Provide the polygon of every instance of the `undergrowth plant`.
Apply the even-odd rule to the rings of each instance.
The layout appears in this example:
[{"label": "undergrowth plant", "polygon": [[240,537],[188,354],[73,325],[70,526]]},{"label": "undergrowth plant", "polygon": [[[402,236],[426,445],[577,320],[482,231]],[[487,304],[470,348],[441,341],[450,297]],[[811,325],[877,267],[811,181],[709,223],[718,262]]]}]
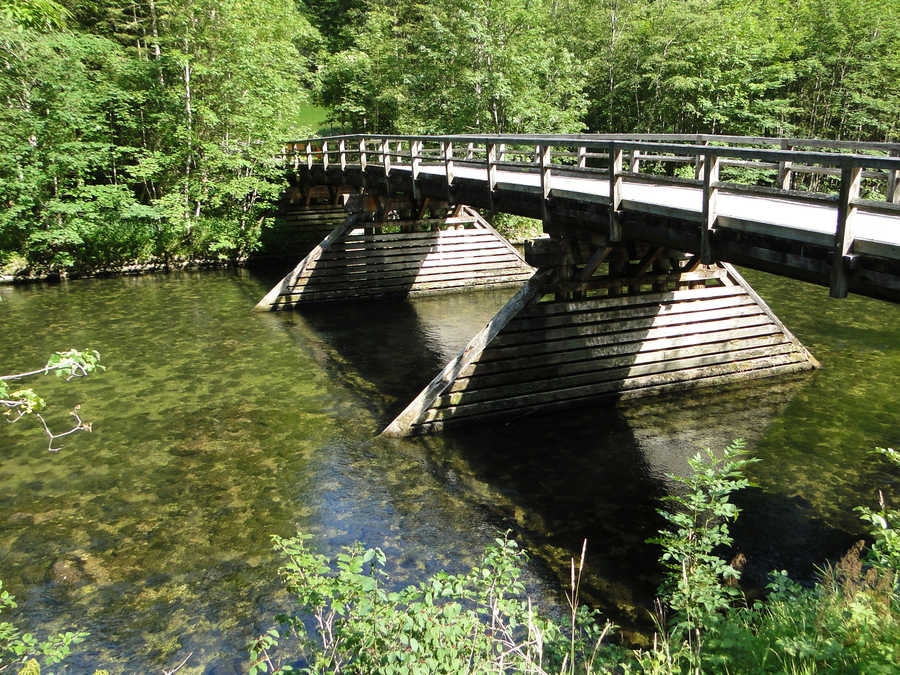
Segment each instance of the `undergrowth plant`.
[{"label": "undergrowth plant", "polygon": [[[273,538],[276,547],[288,560],[281,571],[288,588],[296,597],[303,615],[278,617],[281,624],[299,640],[300,653],[287,660],[305,664],[297,670],[309,673],[494,673],[517,672],[536,674],[602,672],[607,652],[600,648],[614,626],[577,601],[584,560],[576,567],[573,561],[569,599],[571,618],[565,623],[544,616],[526,595],[520,568],[527,555],[508,537],[497,538],[478,564],[465,574],[438,573],[422,583],[391,592],[383,551],[376,548],[364,549],[359,544],[343,549],[333,562],[308,548],[309,535],[299,534],[291,539]],[[256,639],[251,646],[251,675],[262,672],[298,672],[290,665],[275,664],[274,649],[282,636],[274,628]]]},{"label": "undergrowth plant", "polygon": [[[82,642],[88,633],[83,632],[70,632],[58,633],[41,640],[31,633],[23,632],[13,623],[5,620],[0,622],[0,673],[15,673],[25,675],[35,675],[40,673],[40,661],[47,665],[53,665],[60,662],[70,653],[72,645]],[[2,589],[2,582],[0,582],[0,613],[17,607],[14,596]]]},{"label": "undergrowth plant", "polygon": [[655,617],[658,630],[665,635],[670,654],[687,656],[693,671],[700,672],[705,633],[714,628],[739,593],[735,585],[740,573],[721,557],[720,553],[732,543],[729,526],[738,516],[739,510],[730,500],[731,494],[750,485],[743,474],[744,468],[756,460],[745,457],[744,442],[738,439],[724,449],[720,457],[708,449],[688,460],[692,473],[685,477],[669,476],[683,486],[684,492],[663,498],[669,506],[658,511],[669,525],[649,542],[662,546],[661,562],[667,571],[660,593],[672,615],[672,621],[665,622],[661,602]]}]

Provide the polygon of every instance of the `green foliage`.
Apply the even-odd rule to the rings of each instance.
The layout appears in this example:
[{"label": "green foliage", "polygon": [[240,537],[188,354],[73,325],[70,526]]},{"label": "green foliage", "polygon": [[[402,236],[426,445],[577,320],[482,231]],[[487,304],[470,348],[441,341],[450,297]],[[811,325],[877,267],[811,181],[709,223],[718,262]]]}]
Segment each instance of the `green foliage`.
[{"label": "green foliage", "polygon": [[554,4],[543,0],[474,2],[428,0],[424,2],[371,0],[364,24],[351,47],[327,58],[320,76],[319,98],[334,110],[335,119],[343,126],[366,131],[467,132],[557,132],[581,130],[586,101],[583,93],[584,71],[580,68],[564,34],[547,29],[554,22]]},{"label": "green foliage", "polygon": [[[577,587],[572,594],[573,630],[567,634],[562,624],[541,615],[525,596],[519,568],[526,555],[509,538],[498,538],[486,551],[480,563],[466,574],[452,575],[441,572],[418,585],[395,591],[388,590],[390,579],[384,570],[385,556],[381,549],[365,549],[359,544],[346,548],[332,561],[308,548],[308,535],[299,534],[291,539],[273,538],[277,550],[288,559],[281,571],[288,589],[295,595],[306,616],[283,616],[279,621],[299,637],[302,656],[307,665],[303,672],[405,673],[514,672],[576,672],[574,660],[578,659],[578,672],[599,672],[599,646],[612,627],[608,623],[601,627],[594,612],[577,605]],[[279,633],[272,628],[251,644],[252,672],[294,672],[289,666],[276,667],[270,652],[278,645]]]},{"label": "green foliage", "polygon": [[284,174],[273,160],[285,139],[307,133],[299,108],[309,100],[300,74],[311,69],[306,47],[320,43],[316,30],[289,0],[259,0],[255,2],[81,3],[72,10],[77,30],[39,30],[30,24],[0,18],[0,94],[4,101],[0,115],[0,258],[14,252],[26,256],[30,272],[88,271],[153,259],[166,262],[175,257],[230,259],[243,257],[256,246],[274,204],[285,188]]},{"label": "green foliage", "polygon": [[83,377],[97,370],[105,370],[105,366],[100,364],[100,354],[95,350],[81,350],[71,349],[53,354],[43,368],[27,372],[5,375],[0,375],[0,407],[9,422],[15,422],[32,414],[38,419],[50,440],[48,450],[55,451],[53,444],[54,439],[80,431],[92,431],[92,423],[84,423],[78,415],[79,405],[70,413],[76,420],[76,424],[67,431],[55,434],[51,431],[40,413],[46,406],[46,401],[31,388],[14,389],[7,383],[37,375],[55,373],[57,377],[63,377],[68,381],[77,377]]},{"label": "green foliage", "polygon": [[[0,621],[0,673],[8,668],[19,668],[11,672],[26,673],[32,675],[40,673],[39,660],[46,665],[54,665],[69,655],[72,646],[82,642],[88,634],[83,632],[67,632],[51,635],[42,641],[31,633],[24,633],[9,621]],[[0,613],[17,607],[13,596],[3,589],[0,581]]]}]

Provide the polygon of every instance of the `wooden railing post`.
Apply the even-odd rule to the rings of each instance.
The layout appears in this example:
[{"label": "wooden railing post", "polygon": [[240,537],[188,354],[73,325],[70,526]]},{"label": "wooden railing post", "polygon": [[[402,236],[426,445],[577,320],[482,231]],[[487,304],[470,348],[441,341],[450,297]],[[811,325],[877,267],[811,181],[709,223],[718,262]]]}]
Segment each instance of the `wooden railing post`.
[{"label": "wooden railing post", "polygon": [[837,226],[835,235],[832,261],[830,295],[835,298],[845,298],[848,292],[848,264],[847,256],[854,241],[854,224],[857,208],[855,201],[859,198],[862,172],[862,167],[857,165],[844,165],[841,170],[841,181],[837,215]]},{"label": "wooden railing post", "polygon": [[715,227],[717,216],[718,187],[720,168],[720,158],[713,153],[709,152],[704,155],[703,192],[703,203],[700,236],[700,257],[703,264],[709,265],[715,262],[712,249],[712,233]]},{"label": "wooden railing post", "polygon": [[453,148],[453,143],[448,141],[441,141],[441,152],[445,167],[445,172],[447,188],[448,200],[450,200],[451,193],[451,189],[454,177]]},{"label": "wooden railing post", "polygon": [[614,143],[609,143],[608,160],[609,198],[610,199],[609,212],[609,242],[621,242],[624,237],[621,220],[622,182],[623,150]]},{"label": "wooden railing post", "polygon": [[[699,154],[695,156],[695,179],[699,179],[703,177],[705,168],[705,164],[706,154]],[[698,144],[702,146],[707,146],[709,142],[708,139],[698,137]]]},{"label": "wooden railing post", "polygon": [[411,167],[411,184],[413,200],[417,209],[419,202],[419,189],[417,184],[417,180],[420,173],[421,159],[423,144],[421,140],[410,141]]},{"label": "wooden railing post", "polygon": [[323,140],[322,145],[323,170],[327,171],[328,167],[329,160],[328,151],[328,142]]},{"label": "wooden railing post", "polygon": [[501,162],[505,162],[506,158],[506,143],[501,143],[497,145],[497,161]]},{"label": "wooden railing post", "polygon": [[585,146],[579,146],[577,151],[578,155],[577,160],[577,168],[582,169],[586,168],[587,156],[586,158],[587,151]]},{"label": "wooden railing post", "polygon": [[474,155],[474,143],[471,142],[467,144],[465,159],[469,160],[473,159]]},{"label": "wooden railing post", "polygon": [[638,150],[634,149],[630,154],[630,163],[629,170],[631,174],[638,174],[640,169],[641,156]]},{"label": "wooden railing post", "polygon": [[312,144],[311,142],[307,142],[305,148],[307,169],[311,170],[313,163],[313,159]]},{"label": "wooden railing post", "polygon": [[292,156],[292,164],[293,168],[296,172],[299,167],[300,152],[297,144],[292,144],[290,145]]},{"label": "wooden railing post", "polygon": [[[791,190],[792,186],[792,177],[793,173],[791,169],[792,162],[786,159],[779,162],[778,167],[778,187],[783,190]],[[792,150],[792,146],[785,140],[781,140],[781,149],[788,151]]]},{"label": "wooden railing post", "polygon": [[344,138],[340,139],[338,144],[339,156],[339,161],[342,173],[346,170],[346,143]]},{"label": "wooden railing post", "polygon": [[552,176],[551,171],[552,156],[551,155],[551,145],[539,145],[540,176],[542,200],[541,199],[541,207],[542,221],[546,227],[549,222],[549,216],[548,201],[550,197]]},{"label": "wooden railing post", "polygon": [[381,156],[385,175],[385,179],[389,176],[391,168],[391,154],[390,141],[386,139],[382,139],[382,149]]},{"label": "wooden railing post", "polygon": [[490,142],[486,144],[486,163],[487,167],[488,189],[492,195],[496,187],[496,174],[497,148],[496,144]]},{"label": "wooden railing post", "polygon": [[541,145],[534,145],[533,162],[535,164],[540,164],[541,149]]},{"label": "wooden railing post", "polygon": [[360,164],[362,171],[365,172],[367,165],[367,154],[366,141],[363,137],[359,142],[359,146]]},{"label": "wooden railing post", "polygon": [[418,179],[420,171],[422,157],[423,142],[420,140],[410,142],[410,146],[412,158],[411,161],[411,173],[414,181]]},{"label": "wooden railing post", "polygon": [[[887,183],[886,202],[894,204],[900,204],[900,170],[894,169],[888,170]],[[900,151],[890,151],[890,157],[896,158],[900,157]]]}]

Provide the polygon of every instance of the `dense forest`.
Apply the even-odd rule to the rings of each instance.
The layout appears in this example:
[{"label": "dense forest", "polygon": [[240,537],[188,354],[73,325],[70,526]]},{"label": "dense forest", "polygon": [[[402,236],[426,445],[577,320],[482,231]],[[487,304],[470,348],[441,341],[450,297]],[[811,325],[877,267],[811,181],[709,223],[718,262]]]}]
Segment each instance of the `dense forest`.
[{"label": "dense forest", "polygon": [[[283,141],[317,131],[323,121],[328,129],[365,132],[695,132],[895,140],[900,127],[900,4],[865,0],[531,0],[119,0],[0,0],[0,200],[0,272],[85,271],[152,259],[165,262],[176,258],[235,259],[253,251],[283,189],[283,175],[274,159]],[[308,114],[315,105],[328,110],[327,121]]]}]

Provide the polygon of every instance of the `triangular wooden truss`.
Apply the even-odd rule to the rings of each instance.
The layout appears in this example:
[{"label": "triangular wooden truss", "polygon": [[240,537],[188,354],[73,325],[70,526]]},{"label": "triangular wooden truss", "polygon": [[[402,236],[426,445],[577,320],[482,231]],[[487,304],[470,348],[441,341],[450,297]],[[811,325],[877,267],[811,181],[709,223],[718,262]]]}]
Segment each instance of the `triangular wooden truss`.
[{"label": "triangular wooden truss", "polygon": [[469,424],[491,418],[513,418],[534,412],[583,404],[600,399],[638,397],[740,380],[788,374],[817,367],[817,363],[731,265],[696,266],[696,261],[682,267],[681,274],[653,278],[656,288],[630,294],[617,291],[576,300],[560,301],[553,299],[555,272],[543,269],[533,276],[472,340],[382,432],[387,435],[410,435],[438,431],[450,425]]},{"label": "triangular wooden truss", "polygon": [[[424,220],[368,222],[365,211],[351,209],[346,218],[258,303],[257,309],[285,309],[304,304],[389,297],[399,297],[452,292],[477,288],[517,285],[530,278],[534,272],[517,251],[473,209],[462,205],[444,217]],[[358,209],[362,201],[352,197],[347,208]]]}]

